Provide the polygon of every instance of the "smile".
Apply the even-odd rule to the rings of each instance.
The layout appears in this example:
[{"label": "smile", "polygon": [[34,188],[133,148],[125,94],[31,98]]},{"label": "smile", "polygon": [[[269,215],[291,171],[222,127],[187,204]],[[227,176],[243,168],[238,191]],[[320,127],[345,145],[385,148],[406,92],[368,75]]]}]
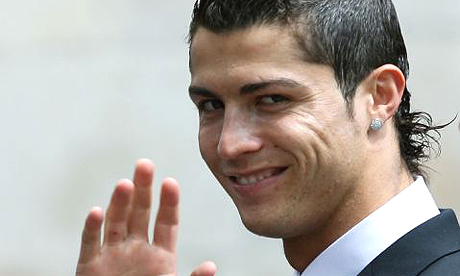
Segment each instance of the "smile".
[{"label": "smile", "polygon": [[287,169],[287,167],[283,167],[281,168],[275,168],[265,169],[256,173],[253,173],[242,175],[229,176],[230,180],[238,185],[253,185],[271,177],[279,175]]}]

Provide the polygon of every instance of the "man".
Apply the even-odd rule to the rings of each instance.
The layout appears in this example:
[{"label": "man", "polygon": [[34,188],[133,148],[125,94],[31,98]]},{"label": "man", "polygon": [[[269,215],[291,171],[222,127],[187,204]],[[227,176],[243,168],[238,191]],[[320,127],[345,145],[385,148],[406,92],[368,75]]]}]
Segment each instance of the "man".
[{"label": "man", "polygon": [[[452,211],[439,211],[425,185],[421,163],[428,155],[430,132],[439,128],[432,125],[428,113],[410,113],[410,95],[406,87],[408,68],[406,51],[394,8],[390,0],[275,0],[271,1],[223,0],[204,0],[196,2],[190,30],[190,69],[192,78],[189,93],[200,114],[199,144],[202,156],[217,179],[233,200],[246,227],[255,234],[283,239],[285,256],[298,275],[460,275],[460,229]],[[140,160],[133,181],[121,180],[115,189],[105,219],[104,243],[100,244],[103,216],[100,208],[94,208],[86,219],[77,275],[175,275],[179,190],[177,182],[172,179],[164,179],[154,233],[153,245],[148,242],[148,229],[153,169],[152,161]],[[191,274],[200,276],[215,275],[214,263],[204,262]]]}]

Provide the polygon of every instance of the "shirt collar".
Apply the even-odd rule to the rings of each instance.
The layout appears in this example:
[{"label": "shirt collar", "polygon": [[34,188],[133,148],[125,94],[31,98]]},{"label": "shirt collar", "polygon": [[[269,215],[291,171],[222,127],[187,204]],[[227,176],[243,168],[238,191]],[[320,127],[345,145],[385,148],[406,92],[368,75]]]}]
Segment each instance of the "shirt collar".
[{"label": "shirt collar", "polygon": [[378,209],[369,215],[333,243],[314,259],[301,274],[298,272],[293,273],[296,276],[356,276],[376,257],[397,240],[416,227],[440,213],[422,177],[417,177],[415,182],[395,196]]}]

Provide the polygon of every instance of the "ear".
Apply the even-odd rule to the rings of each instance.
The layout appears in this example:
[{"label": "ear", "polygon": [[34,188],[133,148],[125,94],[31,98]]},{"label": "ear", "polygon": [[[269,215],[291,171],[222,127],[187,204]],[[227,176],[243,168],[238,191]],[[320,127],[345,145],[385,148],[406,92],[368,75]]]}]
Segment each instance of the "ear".
[{"label": "ear", "polygon": [[370,89],[370,99],[371,99],[368,111],[370,118],[378,118],[385,122],[393,117],[394,114],[396,113],[401,102],[402,96],[406,86],[406,81],[403,73],[396,65],[386,64],[374,70],[370,75],[369,79],[371,84]]}]

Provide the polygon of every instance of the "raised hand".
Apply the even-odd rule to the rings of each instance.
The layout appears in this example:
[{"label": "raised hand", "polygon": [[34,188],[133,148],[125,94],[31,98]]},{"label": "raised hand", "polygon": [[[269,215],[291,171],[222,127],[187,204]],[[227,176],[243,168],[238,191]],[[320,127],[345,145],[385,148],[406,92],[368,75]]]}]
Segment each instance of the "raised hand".
[{"label": "raised hand", "polygon": [[[82,236],[81,249],[76,274],[78,276],[163,276],[176,275],[176,246],[179,222],[179,186],[176,180],[169,178],[163,181],[161,189],[160,202],[154,228],[153,243],[148,242],[148,229],[150,214],[152,192],[153,164],[150,160],[143,159],[138,162],[136,167],[133,181],[125,179],[119,181],[112,195],[110,203],[106,213],[105,222],[102,209],[95,206],[87,216]],[[192,276],[212,276],[215,272],[215,264],[206,261],[193,271]],[[101,245],[101,226],[104,221],[104,239]]]}]

